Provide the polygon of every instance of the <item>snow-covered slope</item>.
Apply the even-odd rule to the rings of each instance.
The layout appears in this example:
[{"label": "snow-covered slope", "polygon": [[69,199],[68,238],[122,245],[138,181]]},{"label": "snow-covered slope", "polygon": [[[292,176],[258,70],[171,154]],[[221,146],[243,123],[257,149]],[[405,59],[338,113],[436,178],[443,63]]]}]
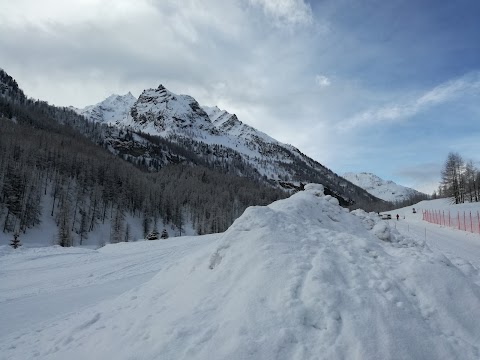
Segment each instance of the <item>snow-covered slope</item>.
[{"label": "snow-covered slope", "polygon": [[246,142],[257,142],[261,145],[261,142],[274,144],[284,146],[288,146],[288,145],[281,143],[264,133],[252,127],[241,122],[235,114],[229,114],[226,110],[222,110],[217,107],[211,107],[203,106],[203,108],[208,115],[214,125],[221,130],[231,136],[242,139]]},{"label": "snow-covered slope", "polygon": [[161,85],[156,89],[149,89],[144,91],[133,105],[127,117],[116,122],[120,125],[126,125],[138,131],[170,138],[180,136],[210,144],[217,144],[234,149],[249,159],[253,157],[260,157],[272,146],[287,146],[259,131],[242,123],[236,116],[216,107],[201,107],[195,99],[188,95],[178,95],[171,92]]},{"label": "snow-covered slope", "polygon": [[177,95],[169,91],[162,84],[156,89],[148,89],[143,91],[139,98],[133,105],[127,117],[123,119],[120,123],[150,134],[164,136],[181,133],[196,138],[201,138],[203,134],[216,134],[217,132],[207,115],[200,106],[195,99],[187,95]]},{"label": "snow-covered slope", "polygon": [[350,172],[342,175],[345,179],[362,188],[371,194],[386,201],[394,202],[406,200],[415,195],[422,195],[421,193],[413,189],[399,185],[392,181],[386,181],[371,173],[362,172],[360,173],[354,173]]},{"label": "snow-covered slope", "polygon": [[126,117],[129,113],[131,108],[137,100],[130,92],[122,96],[114,94],[97,104],[88,106],[82,109],[71,107],[70,108],[79,114],[83,115],[93,121],[103,123],[112,124],[116,124]]},{"label": "snow-covered slope", "polygon": [[[296,183],[303,182],[321,182],[334,194],[343,200],[343,204],[351,204],[359,200],[365,203],[378,200],[363,190],[355,186],[307,156],[291,145],[281,143],[264,133],[240,121],[237,116],[217,107],[203,107],[191,96],[174,94],[161,85],[157,88],[145,90],[131,106],[130,111],[125,110],[130,102],[122,101],[118,111],[104,110],[113,108],[109,105],[99,105],[82,110],[84,115],[94,121],[107,121],[122,127],[126,127],[133,131],[162,137],[186,147],[187,143],[198,142],[212,147],[195,146],[195,153],[223,163],[241,160],[257,172],[257,177],[282,182]],[[107,98],[103,103],[112,104],[111,98]],[[232,150],[227,154],[223,149]]]},{"label": "snow-covered slope", "polygon": [[[174,251],[165,245],[178,240],[111,245],[99,252],[79,253],[76,261],[71,254],[69,262],[83,266],[81,273],[63,266],[61,272],[57,267],[62,254],[40,257],[29,249],[17,252],[4,248],[0,252],[3,265],[1,293],[4,299],[16,299],[9,306],[9,314],[32,311],[34,301],[23,296],[32,296],[38,286],[55,287],[59,282],[44,280],[62,278],[71,271],[76,283],[83,284],[81,277],[104,280],[103,274],[97,272],[95,259],[109,258],[111,274],[131,271],[131,263],[120,259],[135,256],[135,274],[142,263],[140,256],[144,252],[150,267],[156,255],[161,268],[156,275],[118,296],[102,296],[87,308],[27,327],[4,331],[0,339],[0,354],[7,359],[89,359],[353,359],[478,359],[480,352],[480,288],[445,257],[432,251],[420,239],[403,236],[376,215],[357,210],[351,213],[338,206],[337,200],[324,194],[321,185],[308,185],[304,191],[265,207],[251,207],[224,233],[202,242],[203,237],[197,237],[197,245],[190,252]],[[17,272],[25,264],[44,274],[42,283],[29,282],[27,272]],[[52,298],[62,298],[67,302],[70,294],[52,291]],[[94,287],[95,294],[109,287]],[[24,287],[26,281],[31,288],[26,295]]]}]

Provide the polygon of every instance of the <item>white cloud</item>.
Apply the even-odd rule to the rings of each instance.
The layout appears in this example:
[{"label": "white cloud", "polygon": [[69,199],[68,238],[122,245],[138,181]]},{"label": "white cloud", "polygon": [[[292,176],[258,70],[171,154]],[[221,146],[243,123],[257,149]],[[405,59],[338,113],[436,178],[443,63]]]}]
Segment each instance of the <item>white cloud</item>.
[{"label": "white cloud", "polygon": [[339,128],[346,130],[358,127],[368,126],[386,122],[389,123],[400,121],[408,118],[435,105],[451,101],[465,94],[480,92],[480,72],[473,72],[441,84],[419,96],[415,97],[408,101],[401,103],[391,103],[380,107],[367,110],[356,115],[339,124]]},{"label": "white cloud", "polygon": [[331,81],[330,80],[327,76],[323,75],[318,75],[318,73],[315,77],[315,81],[318,86],[323,87],[327,87],[331,85]]},{"label": "white cloud", "polygon": [[432,194],[438,187],[440,180],[440,175],[442,167],[442,163],[438,162],[438,163],[429,162],[427,163],[420,163],[413,165],[404,166],[397,170],[393,175],[401,180],[403,185],[410,187],[427,194]]},{"label": "white cloud", "polygon": [[261,6],[265,14],[273,19],[277,25],[309,25],[313,23],[313,16],[311,7],[302,0],[249,0],[251,4]]},{"label": "white cloud", "polygon": [[48,0],[37,1],[27,0],[18,0],[14,1],[1,1],[2,12],[0,12],[0,24],[9,24],[10,26],[21,27],[26,25],[43,27],[53,23],[61,23],[69,25],[73,25],[87,21],[99,21],[110,22],[120,17],[128,18],[128,17],[145,15],[152,11],[152,7],[147,1],[141,0],[133,2],[129,0],[82,0],[70,1]]}]

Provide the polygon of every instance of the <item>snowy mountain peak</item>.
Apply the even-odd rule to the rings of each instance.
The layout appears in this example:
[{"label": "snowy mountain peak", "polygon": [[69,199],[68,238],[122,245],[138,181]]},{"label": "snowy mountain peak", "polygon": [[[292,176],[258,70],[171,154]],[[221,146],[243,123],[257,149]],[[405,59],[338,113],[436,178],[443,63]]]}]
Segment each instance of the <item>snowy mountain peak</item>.
[{"label": "snowy mountain peak", "polygon": [[178,95],[168,90],[161,84],[155,89],[148,89],[143,91],[139,98],[132,106],[128,116],[124,121],[126,125],[131,126],[135,129],[156,135],[166,136],[170,134],[177,134],[181,133],[195,137],[202,137],[202,132],[212,135],[218,133],[218,131],[211,122],[207,114],[193,97],[186,95]]},{"label": "snowy mountain peak", "polygon": [[79,114],[84,116],[93,121],[110,124],[118,124],[121,119],[125,118],[129,112],[131,107],[137,99],[129,92],[124,95],[113,94],[95,105],[91,105],[81,109],[70,107],[71,109]]},{"label": "snowy mountain peak", "polygon": [[131,92],[126,93],[128,94],[123,95],[113,94],[110,96],[105,100],[101,103],[110,103],[127,102],[131,103],[133,100],[133,102],[137,100],[131,93]]},{"label": "snowy mountain peak", "polygon": [[[362,197],[366,202],[377,200],[369,194],[358,189],[317,162],[311,159],[292,146],[280,142],[266,134],[240,121],[237,116],[215,106],[202,106],[190,95],[177,95],[169,90],[161,83],[157,88],[145,89],[136,101],[131,100],[131,105],[128,109],[121,107],[122,111],[113,121],[116,125],[128,127],[133,131],[163,137],[183,145],[190,144],[198,148],[194,154],[206,157],[209,161],[218,161],[227,167],[240,164],[239,174],[247,173],[251,176],[258,176],[265,180],[271,180],[289,188],[290,184],[315,180],[322,183],[340,197],[345,205],[353,202]],[[100,115],[89,117],[99,122],[104,116]],[[116,98],[111,97],[103,101],[111,104]],[[89,114],[95,115],[94,110],[88,107]],[[102,112],[103,107],[97,106],[95,110]]]},{"label": "snowy mountain peak", "polygon": [[343,178],[362,188],[371,194],[381,199],[392,202],[404,201],[416,195],[421,195],[421,193],[413,189],[399,185],[390,180],[384,180],[376,175],[371,173],[365,172],[358,173],[348,172],[343,175]]}]

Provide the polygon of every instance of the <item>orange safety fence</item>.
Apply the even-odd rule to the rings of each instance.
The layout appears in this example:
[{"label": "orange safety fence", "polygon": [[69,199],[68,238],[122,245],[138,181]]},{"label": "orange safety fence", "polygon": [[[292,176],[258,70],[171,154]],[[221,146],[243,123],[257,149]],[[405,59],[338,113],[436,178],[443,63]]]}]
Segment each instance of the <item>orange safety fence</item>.
[{"label": "orange safety fence", "polygon": [[461,230],[480,234],[480,212],[470,211],[463,211],[453,212],[442,210],[422,210],[423,220],[432,223]]}]

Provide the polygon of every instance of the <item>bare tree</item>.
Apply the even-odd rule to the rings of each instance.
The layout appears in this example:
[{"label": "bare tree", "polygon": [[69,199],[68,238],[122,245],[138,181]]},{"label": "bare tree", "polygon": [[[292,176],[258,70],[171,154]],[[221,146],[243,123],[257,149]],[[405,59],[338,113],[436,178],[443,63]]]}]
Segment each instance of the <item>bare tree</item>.
[{"label": "bare tree", "polygon": [[462,203],[464,199],[464,180],[462,175],[464,167],[464,162],[460,154],[451,151],[448,155],[441,174],[441,181],[446,193],[445,195],[450,198],[457,204]]},{"label": "bare tree", "polygon": [[70,218],[70,208],[66,196],[60,201],[60,206],[58,220],[58,245],[64,247],[68,247],[73,246],[73,242],[72,237],[70,223],[71,219]]}]

